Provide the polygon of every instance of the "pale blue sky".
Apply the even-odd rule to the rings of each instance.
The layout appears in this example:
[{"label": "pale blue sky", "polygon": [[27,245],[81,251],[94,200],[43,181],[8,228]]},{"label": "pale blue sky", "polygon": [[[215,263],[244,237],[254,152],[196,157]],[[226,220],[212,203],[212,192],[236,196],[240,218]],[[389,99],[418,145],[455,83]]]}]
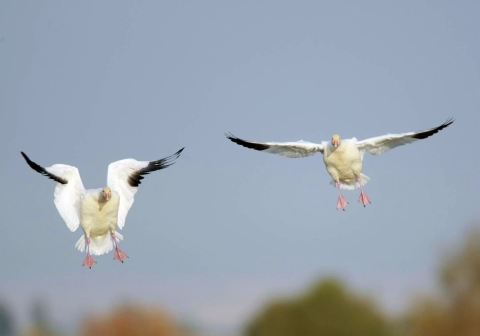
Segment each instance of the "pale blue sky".
[{"label": "pale blue sky", "polygon": [[[476,1],[288,1],[163,1],[111,1],[95,2],[35,1],[1,1],[0,6],[0,136],[1,144],[0,235],[0,298],[9,302],[22,322],[33,295],[42,295],[50,301],[53,316],[65,326],[74,325],[85,311],[102,310],[125,298],[163,304],[179,316],[210,326],[234,328],[243,322],[272,292],[296,290],[319,275],[340,274],[360,289],[373,291],[388,308],[401,309],[413,289],[431,288],[440,251],[460,237],[469,221],[479,217],[479,152],[476,146],[480,121],[480,3]],[[151,161],[171,154],[185,145],[185,150],[174,166],[146,177],[127,218],[122,246],[130,258],[123,265],[115,261],[112,254],[101,257],[91,271],[81,266],[84,256],[73,247],[82,232],[70,233],[54,207],[53,198],[54,183],[31,170],[20,155],[21,150],[43,166],[61,163],[77,166],[87,189],[105,185],[107,164],[125,157]],[[345,212],[335,211],[337,194],[319,156],[300,159],[288,159],[245,149],[226,140],[222,133],[229,131],[245,139],[262,141],[327,140],[334,133],[360,139],[384,134],[419,130],[439,125],[452,115],[457,120],[452,126],[424,141],[398,148],[379,157],[365,156],[364,173],[372,178],[365,190],[373,202],[365,209],[357,203],[359,191],[344,193],[350,204]]]}]

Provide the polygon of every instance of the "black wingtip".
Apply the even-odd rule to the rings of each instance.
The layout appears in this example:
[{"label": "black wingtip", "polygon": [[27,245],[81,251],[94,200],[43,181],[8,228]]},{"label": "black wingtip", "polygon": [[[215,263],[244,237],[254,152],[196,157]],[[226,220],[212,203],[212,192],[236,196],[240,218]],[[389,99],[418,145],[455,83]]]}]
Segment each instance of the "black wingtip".
[{"label": "black wingtip", "polygon": [[28,163],[32,162],[26,154],[22,151],[21,150],[21,154],[23,157],[27,162]]},{"label": "black wingtip", "polygon": [[182,148],[173,154],[160,160],[154,161],[151,162],[160,162],[165,165],[166,164],[170,165],[174,163],[173,161],[177,159],[183,151],[186,148],[184,147]]},{"label": "black wingtip", "polygon": [[47,171],[45,168],[32,161],[22,150],[21,152],[22,156],[23,156],[27,163],[32,169],[41,174],[59,183],[63,184],[67,184],[69,182],[68,181]]},{"label": "black wingtip", "polygon": [[175,153],[165,158],[160,160],[160,161],[164,162],[167,166],[171,165],[175,163],[174,160],[176,160],[178,158],[185,148],[186,147],[183,147]]},{"label": "black wingtip", "polygon": [[232,134],[233,133],[228,132],[229,133],[224,133],[224,136],[228,139],[234,142],[236,142],[233,140],[238,138],[236,137]]},{"label": "black wingtip", "polygon": [[247,148],[254,149],[260,151],[266,150],[266,149],[270,148],[270,146],[263,144],[250,142],[239,138],[233,135],[233,134],[229,132],[224,134],[229,140],[237,144]]},{"label": "black wingtip", "polygon": [[444,122],[441,126],[437,127],[437,128],[441,129],[445,128],[454,123],[455,119],[452,117],[451,117],[447,119],[448,120]]},{"label": "black wingtip", "polygon": [[228,133],[224,133],[225,137],[226,137],[231,140],[233,138],[237,138],[230,132],[226,132]]},{"label": "black wingtip", "polygon": [[169,156],[159,160],[149,162],[148,166],[135,172],[128,177],[128,181],[129,185],[133,187],[137,187],[141,184],[141,180],[145,177],[142,175],[147,175],[152,172],[159,170],[164,169],[174,164],[176,159],[177,159],[185,148],[185,146],[175,153]]},{"label": "black wingtip", "polygon": [[174,154],[172,155],[178,155],[186,148],[184,147],[179,150]]},{"label": "black wingtip", "polygon": [[40,166],[31,160],[30,159],[22,150],[21,153],[21,154],[29,166],[34,170],[40,173],[42,173],[44,169]]},{"label": "black wingtip", "polygon": [[452,124],[455,120],[453,117],[451,117],[441,125],[437,127],[424,131],[417,132],[417,133],[412,136],[413,138],[418,139],[424,139],[429,137],[434,134],[435,134]]}]

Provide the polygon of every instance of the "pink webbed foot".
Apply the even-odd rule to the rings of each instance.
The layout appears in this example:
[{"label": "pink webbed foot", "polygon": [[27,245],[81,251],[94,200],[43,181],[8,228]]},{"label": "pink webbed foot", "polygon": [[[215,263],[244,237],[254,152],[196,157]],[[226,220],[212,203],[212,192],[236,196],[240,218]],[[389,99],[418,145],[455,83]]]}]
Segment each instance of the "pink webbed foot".
[{"label": "pink webbed foot", "polygon": [[342,196],[344,195],[339,195],[336,208],[337,210],[341,208],[344,212],[346,207],[346,206],[348,203],[348,201]]},{"label": "pink webbed foot", "polygon": [[361,201],[364,206],[365,207],[368,201],[369,204],[371,204],[371,201],[370,200],[364,191],[362,190],[358,200],[360,203]]},{"label": "pink webbed foot", "polygon": [[91,270],[91,268],[96,262],[94,258],[89,254],[88,253],[82,265],[83,266],[88,266]]},{"label": "pink webbed foot", "polygon": [[118,260],[123,263],[124,258],[125,259],[129,257],[122,251],[118,245],[118,242],[116,236],[114,232],[112,232],[111,235],[115,244],[115,249],[114,260]]},{"label": "pink webbed foot", "polygon": [[122,262],[123,264],[123,260],[129,257],[117,246],[116,249],[114,256],[114,260],[118,260]]},{"label": "pink webbed foot", "polygon": [[338,180],[336,184],[338,184],[337,185],[339,196],[337,203],[337,207],[336,208],[337,210],[341,208],[344,212],[346,207],[346,206],[348,203],[348,202],[343,196],[341,193],[341,184]]}]

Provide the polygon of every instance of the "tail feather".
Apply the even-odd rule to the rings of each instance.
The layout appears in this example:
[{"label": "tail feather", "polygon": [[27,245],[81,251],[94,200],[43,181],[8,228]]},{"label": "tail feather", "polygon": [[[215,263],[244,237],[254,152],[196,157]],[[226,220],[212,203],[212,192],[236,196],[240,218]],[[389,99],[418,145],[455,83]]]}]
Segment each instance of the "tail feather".
[{"label": "tail feather", "polygon": [[[340,188],[342,189],[353,190],[360,187],[359,183],[355,180],[351,179],[353,180],[345,181],[340,181]],[[367,176],[361,173],[360,177],[362,186],[366,185],[369,181],[371,179]],[[335,187],[337,186],[335,181],[334,182],[333,178],[329,184]]]},{"label": "tail feather", "polygon": [[[110,233],[99,237],[91,238],[90,243],[90,253],[93,255],[102,255],[107,253],[111,251],[115,246],[113,239]],[[82,235],[75,245],[75,246],[80,252],[84,252],[86,248],[86,240],[85,235]],[[118,243],[123,240],[123,236],[119,232],[115,232],[116,242]]]}]

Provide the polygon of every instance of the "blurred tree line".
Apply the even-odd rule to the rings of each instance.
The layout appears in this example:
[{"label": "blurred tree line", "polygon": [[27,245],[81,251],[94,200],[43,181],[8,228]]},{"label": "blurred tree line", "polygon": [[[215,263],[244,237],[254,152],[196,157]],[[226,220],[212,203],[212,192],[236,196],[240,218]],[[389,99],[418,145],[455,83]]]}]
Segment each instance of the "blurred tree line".
[{"label": "blurred tree line", "polygon": [[[372,298],[357,293],[340,280],[335,278],[320,279],[296,297],[274,300],[268,303],[260,310],[259,314],[246,324],[243,334],[247,336],[433,336],[480,336],[480,226],[469,231],[459,247],[446,254],[438,271],[439,291],[415,296],[414,301],[401,316],[390,316],[381,310]],[[192,336],[200,335],[190,328],[186,328],[171,318],[161,309],[139,305],[125,305],[114,309],[110,314],[90,316],[85,319],[80,334],[84,336],[128,336],[132,335],[155,336]],[[63,335],[54,331],[43,303],[37,301],[34,305],[31,313],[32,323],[20,335],[32,336]],[[0,307],[0,336],[15,334],[12,317],[6,307]]]},{"label": "blurred tree line", "polygon": [[246,336],[363,336],[480,336],[480,228],[475,228],[470,230],[460,247],[447,254],[438,273],[438,279],[441,289],[438,293],[419,295],[402,316],[390,316],[380,311],[372,300],[355,293],[339,280],[334,278],[321,280],[315,284],[304,294],[292,299],[276,300],[267,304],[257,317],[250,321],[245,329]]}]

